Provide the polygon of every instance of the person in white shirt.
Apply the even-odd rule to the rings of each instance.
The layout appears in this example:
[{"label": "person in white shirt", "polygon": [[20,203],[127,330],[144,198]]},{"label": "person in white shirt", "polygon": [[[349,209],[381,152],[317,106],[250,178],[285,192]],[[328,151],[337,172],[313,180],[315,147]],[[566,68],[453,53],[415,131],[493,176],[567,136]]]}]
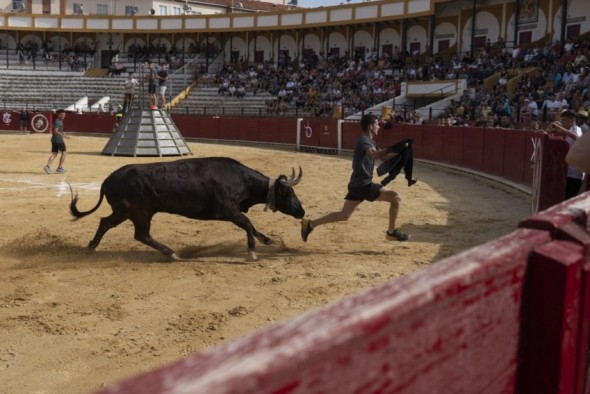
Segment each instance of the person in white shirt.
[{"label": "person in white shirt", "polygon": [[527,99],[528,101],[528,105],[529,111],[531,114],[532,120],[536,120],[538,117],[538,113],[539,111],[537,103],[533,100],[531,99]]},{"label": "person in white shirt", "polygon": [[[582,136],[582,131],[580,127],[576,125],[576,113],[571,110],[563,110],[560,115],[560,120],[556,121],[551,124],[552,133],[563,137],[570,147],[574,144],[576,140]],[[571,166],[568,165],[566,183],[566,189],[565,198],[566,200],[576,196],[579,193],[585,174]]]}]

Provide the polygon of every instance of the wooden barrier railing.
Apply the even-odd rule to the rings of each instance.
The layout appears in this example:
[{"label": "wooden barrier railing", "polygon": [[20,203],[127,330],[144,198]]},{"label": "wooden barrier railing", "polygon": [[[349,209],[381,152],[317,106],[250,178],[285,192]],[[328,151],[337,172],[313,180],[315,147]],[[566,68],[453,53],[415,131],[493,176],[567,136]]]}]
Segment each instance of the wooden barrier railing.
[{"label": "wooden barrier railing", "polygon": [[339,301],[322,309],[273,326],[238,340],[107,388],[100,393],[345,393],[532,393],[582,393],[587,390],[588,352],[590,237],[588,230],[590,211],[590,192],[522,221],[519,228],[505,236],[436,263],[426,269],[392,281],[356,296]]}]

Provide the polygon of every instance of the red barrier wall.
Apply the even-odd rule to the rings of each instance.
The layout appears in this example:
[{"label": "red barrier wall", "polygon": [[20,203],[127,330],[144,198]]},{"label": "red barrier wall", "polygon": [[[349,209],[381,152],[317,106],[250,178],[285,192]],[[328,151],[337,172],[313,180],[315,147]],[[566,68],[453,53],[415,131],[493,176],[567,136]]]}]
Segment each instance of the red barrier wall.
[{"label": "red barrier wall", "polygon": [[[451,164],[487,173],[529,186],[533,185],[533,172],[530,161],[533,150],[531,140],[533,133],[520,130],[450,127],[432,126],[394,125],[391,129],[383,130],[376,139],[379,146],[386,146],[394,143],[403,138],[414,138],[413,150],[416,158]],[[173,115],[172,119],[185,138],[279,143],[296,145],[297,141],[297,119],[272,117],[222,117],[183,115]],[[313,118],[301,120],[301,146],[338,149],[338,121],[334,119]],[[114,122],[112,116],[105,114],[86,113],[82,115],[70,114],[65,123],[66,131],[75,131],[95,133],[110,133]],[[360,133],[358,122],[342,122],[342,149],[352,150],[357,137]],[[12,127],[18,128],[18,121]],[[558,152],[557,162],[562,153]]]},{"label": "red barrier wall", "polygon": [[172,392],[186,386],[194,393],[377,393],[381,392],[418,394],[435,392],[502,393],[516,392],[520,304],[528,255],[534,248],[550,241],[547,231],[518,230],[504,237],[440,262],[426,269],[387,283],[360,295],[340,301],[314,313],[298,317],[196,356],[167,368],[152,372],[113,387],[101,393],[155,393]]},{"label": "red barrier wall", "polygon": [[[29,121],[27,128],[29,132],[35,132],[39,133],[48,132],[51,126],[53,118],[51,112],[37,112],[29,111]],[[2,129],[7,130],[16,131],[20,130],[20,112],[16,111],[2,111],[1,116]]]},{"label": "red barrier wall", "polygon": [[590,215],[590,192],[522,221],[521,228],[505,236],[439,262],[426,269],[386,283],[354,297],[344,299],[316,312],[303,315],[161,369],[150,372],[105,389],[99,393],[160,393],[179,392],[190,387],[190,392],[243,393],[407,393],[416,394],[437,392],[553,394],[587,392],[587,349],[590,306],[587,283],[590,243],[587,226]]},{"label": "red barrier wall", "polygon": [[[560,139],[527,131],[482,128],[400,125],[393,125],[391,129],[383,130],[376,139],[378,146],[386,146],[405,138],[414,138],[414,154],[417,159],[424,159],[479,171],[531,187],[534,211],[543,210],[563,200],[565,193],[565,166],[564,158],[568,148],[567,144]],[[276,143],[297,145],[297,119],[272,117],[222,117],[183,115],[172,115],[173,120],[185,138]],[[305,147],[338,149],[338,121],[334,119],[313,118],[301,120],[300,144]],[[114,120],[109,114],[86,113],[82,115],[71,114],[65,123],[66,131],[78,131],[94,133],[110,133]],[[360,131],[359,122],[342,122],[342,149],[352,150]],[[536,180],[531,159],[534,151],[532,140],[540,141],[540,148]],[[16,112],[7,117],[10,127],[17,127]],[[586,189],[590,191],[590,181]]]}]

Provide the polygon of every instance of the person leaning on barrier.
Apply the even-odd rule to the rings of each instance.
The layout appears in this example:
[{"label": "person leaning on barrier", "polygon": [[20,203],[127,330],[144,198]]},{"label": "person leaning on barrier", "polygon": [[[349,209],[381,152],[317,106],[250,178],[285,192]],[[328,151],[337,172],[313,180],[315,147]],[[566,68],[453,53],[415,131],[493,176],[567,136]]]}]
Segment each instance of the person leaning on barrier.
[{"label": "person leaning on barrier", "polygon": [[570,148],[566,157],[566,161],[568,165],[576,169],[585,173],[590,173],[590,133],[586,133],[576,141]]},{"label": "person leaning on barrier", "polygon": [[[560,120],[552,122],[550,131],[554,134],[563,137],[569,145],[571,150],[576,141],[583,135],[580,127],[576,125],[576,113],[573,111],[568,109],[562,111],[560,114]],[[578,166],[568,165],[566,183],[566,192],[565,199],[572,198],[578,194],[585,174],[576,167]]]}]

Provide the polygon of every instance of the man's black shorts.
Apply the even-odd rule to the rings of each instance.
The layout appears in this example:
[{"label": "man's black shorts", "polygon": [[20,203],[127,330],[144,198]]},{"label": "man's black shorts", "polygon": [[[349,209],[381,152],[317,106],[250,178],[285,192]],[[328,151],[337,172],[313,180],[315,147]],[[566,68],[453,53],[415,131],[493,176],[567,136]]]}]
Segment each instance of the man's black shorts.
[{"label": "man's black shorts", "polygon": [[54,143],[52,142],[51,152],[53,153],[62,152],[66,152],[66,147],[65,143]]},{"label": "man's black shorts", "polygon": [[155,94],[156,92],[156,84],[154,83],[149,83],[148,86],[148,93],[151,94]]},{"label": "man's black shorts", "polygon": [[383,186],[375,183],[371,183],[360,187],[348,187],[348,192],[345,198],[346,200],[357,201],[362,201],[364,200],[372,202],[378,198],[380,194],[380,190]]}]

